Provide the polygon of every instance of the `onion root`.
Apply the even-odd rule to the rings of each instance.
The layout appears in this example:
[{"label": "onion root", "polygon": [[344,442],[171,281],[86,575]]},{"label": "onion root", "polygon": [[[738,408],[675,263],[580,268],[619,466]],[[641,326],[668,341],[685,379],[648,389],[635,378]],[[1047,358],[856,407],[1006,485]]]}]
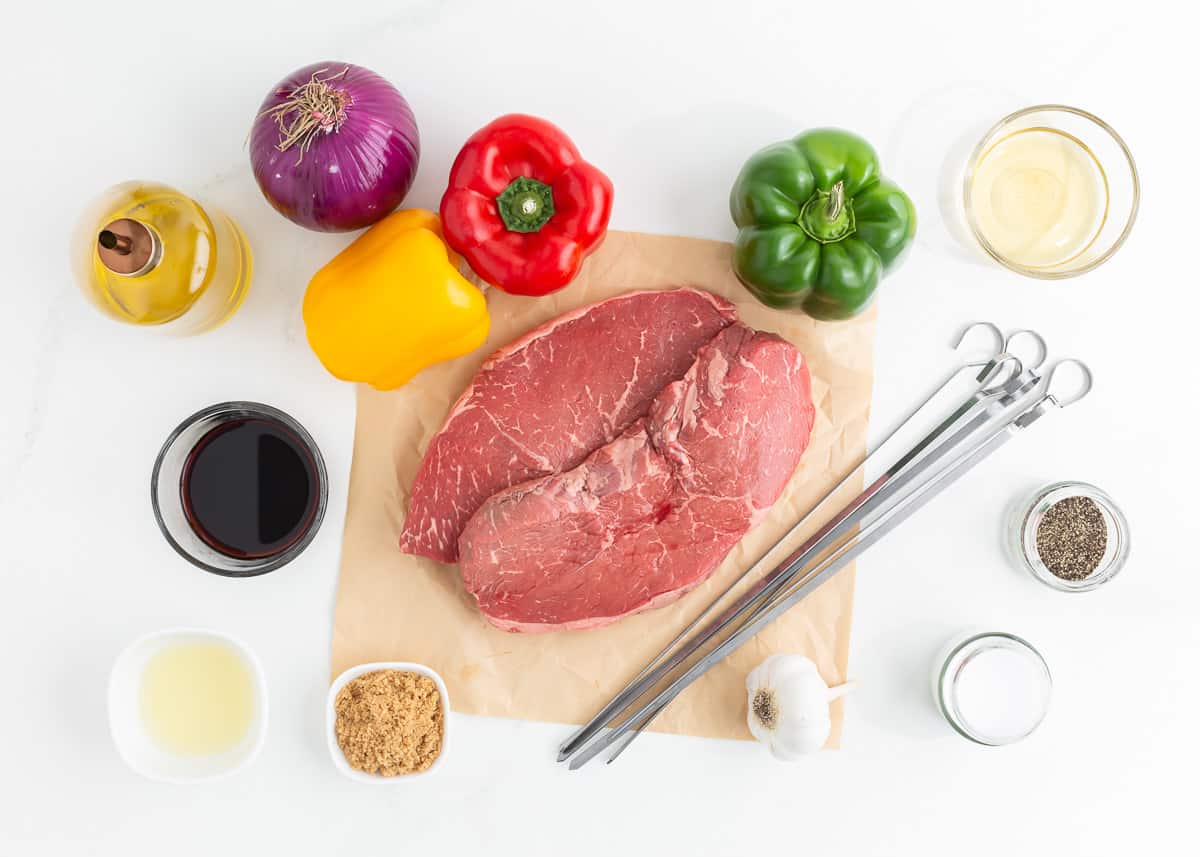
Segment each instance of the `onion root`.
[{"label": "onion root", "polygon": [[329,83],[344,77],[349,70],[348,66],[337,74],[324,78],[320,77],[329,69],[321,69],[313,73],[309,81],[293,90],[286,100],[260,115],[270,115],[279,128],[279,139],[275,147],[283,153],[296,146],[299,152],[298,164],[302,162],[305,155],[318,135],[336,132],[347,119],[347,109],[353,102],[353,97],[347,91],[333,87]]}]

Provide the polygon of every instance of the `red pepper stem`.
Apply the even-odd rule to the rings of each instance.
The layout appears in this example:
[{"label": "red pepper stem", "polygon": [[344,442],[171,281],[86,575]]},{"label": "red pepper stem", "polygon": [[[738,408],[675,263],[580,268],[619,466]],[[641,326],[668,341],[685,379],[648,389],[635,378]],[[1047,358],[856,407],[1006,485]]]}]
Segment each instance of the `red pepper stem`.
[{"label": "red pepper stem", "polygon": [[555,212],[552,189],[550,185],[529,177],[518,177],[512,181],[496,199],[499,216],[508,230],[521,233],[530,233],[539,231],[551,218]]}]

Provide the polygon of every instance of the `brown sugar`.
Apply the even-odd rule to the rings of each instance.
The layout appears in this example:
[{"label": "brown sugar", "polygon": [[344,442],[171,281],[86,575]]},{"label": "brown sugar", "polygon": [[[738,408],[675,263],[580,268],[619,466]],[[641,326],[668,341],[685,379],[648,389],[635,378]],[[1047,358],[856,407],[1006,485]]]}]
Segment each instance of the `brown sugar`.
[{"label": "brown sugar", "polygon": [[336,721],[335,728],[338,744],[351,767],[370,774],[389,777],[423,771],[429,768],[441,752],[445,716],[440,692],[433,679],[417,673],[395,670],[377,670],[354,678],[339,691],[335,703]]}]

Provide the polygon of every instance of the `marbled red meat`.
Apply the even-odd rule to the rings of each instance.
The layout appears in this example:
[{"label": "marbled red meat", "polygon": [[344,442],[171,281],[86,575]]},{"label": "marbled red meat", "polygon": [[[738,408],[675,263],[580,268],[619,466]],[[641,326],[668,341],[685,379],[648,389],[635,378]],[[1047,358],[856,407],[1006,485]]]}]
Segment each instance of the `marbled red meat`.
[{"label": "marbled red meat", "polygon": [[733,305],[721,298],[692,288],[628,293],[560,316],[490,356],[430,443],[411,490],[409,510],[400,539],[401,550],[445,562],[457,560],[459,535],[468,518],[492,495],[515,484],[573,468],[597,448],[615,439],[645,412],[662,388],[685,374],[703,345],[737,318]]},{"label": "marbled red meat", "polygon": [[725,328],[703,347],[684,377],[661,388],[646,416],[633,422],[614,440],[596,449],[580,465],[503,490],[484,502],[465,527],[459,543],[461,575],[486,619],[503,630],[527,632],[594,628],[636,612],[670,603],[706,579],[743,535],[761,521],[791,478],[809,439],[814,417],[808,368],[800,352],[784,340],[737,323]]}]

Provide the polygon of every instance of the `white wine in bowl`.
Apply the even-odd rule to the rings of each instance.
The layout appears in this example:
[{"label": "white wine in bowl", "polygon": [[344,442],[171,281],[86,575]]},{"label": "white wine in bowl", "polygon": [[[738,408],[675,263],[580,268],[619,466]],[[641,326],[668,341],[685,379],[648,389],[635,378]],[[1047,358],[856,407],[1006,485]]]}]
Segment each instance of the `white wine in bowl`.
[{"label": "white wine in bowl", "polygon": [[1095,268],[1112,255],[1128,235],[1136,216],[1140,194],[1138,176],[1128,149],[1112,129],[1092,114],[1065,106],[1047,105],[1019,111],[1002,120],[980,141],[967,166],[962,201],[974,239],[986,253],[1009,268],[1032,277],[1051,278],[1070,277]]},{"label": "white wine in bowl", "polygon": [[1107,181],[1103,169],[1089,149],[1075,137],[1053,129],[1035,127],[1017,131],[999,140],[981,156],[974,170],[969,202],[980,233],[998,253],[1027,268],[1045,268],[1067,264],[1086,250],[1095,241],[1103,226],[1108,204]]}]

